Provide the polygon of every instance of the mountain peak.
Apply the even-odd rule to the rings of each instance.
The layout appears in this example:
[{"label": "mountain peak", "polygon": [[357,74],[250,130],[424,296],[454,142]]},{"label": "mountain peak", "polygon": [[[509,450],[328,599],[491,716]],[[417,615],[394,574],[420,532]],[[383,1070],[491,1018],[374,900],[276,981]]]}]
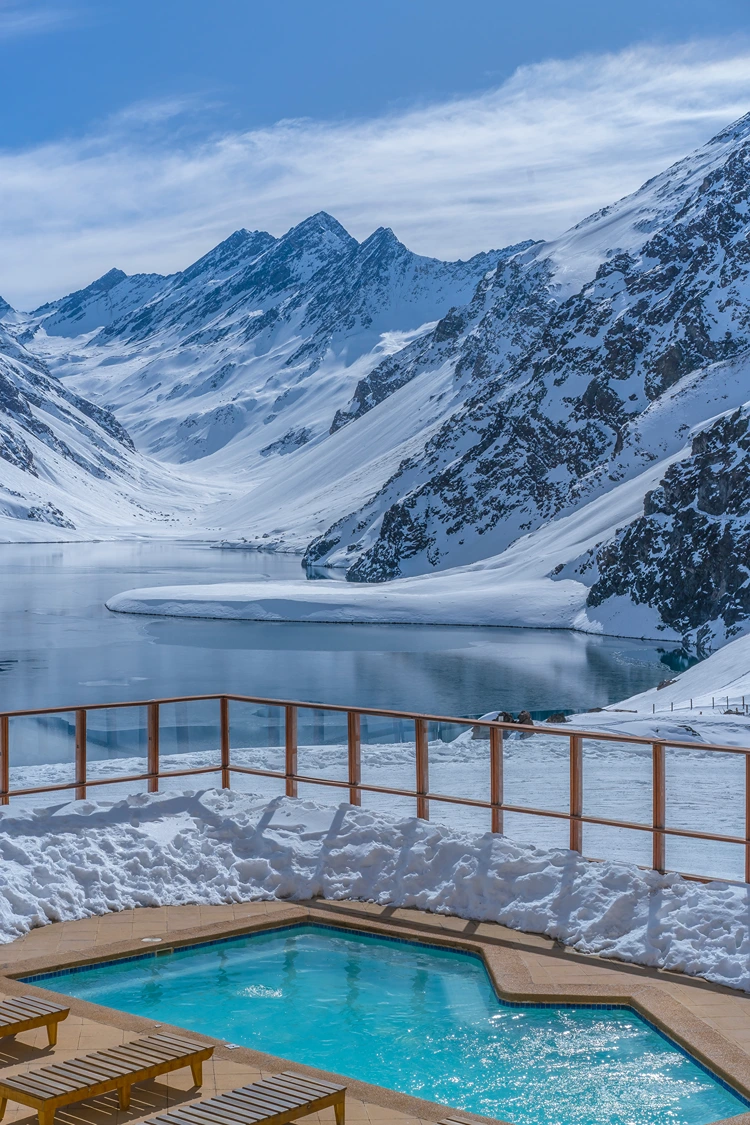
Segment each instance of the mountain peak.
[{"label": "mountain peak", "polygon": [[92,291],[107,291],[126,279],[127,275],[125,272],[117,268],[112,268],[89,285],[85,290]]},{"label": "mountain peak", "polygon": [[348,232],[333,216],[324,211],[320,211],[303,220],[288,231],[284,236],[284,240],[318,242],[324,240],[328,241],[333,240],[346,244],[355,244],[356,240]]},{"label": "mountain peak", "polygon": [[712,138],[709,144],[722,143],[734,140],[741,140],[750,136],[750,112],[738,119],[722,130]]}]

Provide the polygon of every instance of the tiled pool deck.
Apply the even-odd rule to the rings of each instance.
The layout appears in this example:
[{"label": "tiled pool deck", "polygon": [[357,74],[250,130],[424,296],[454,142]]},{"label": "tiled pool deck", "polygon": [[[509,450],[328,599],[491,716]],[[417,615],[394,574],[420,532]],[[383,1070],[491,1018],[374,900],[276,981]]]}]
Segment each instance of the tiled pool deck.
[{"label": "tiled pool deck", "polygon": [[[299,921],[315,921],[462,948],[481,953],[500,993],[508,1000],[631,1004],[742,1093],[750,1097],[750,996],[676,974],[622,965],[572,952],[546,938],[517,932],[498,925],[359,903],[316,901],[307,905],[271,903],[141,909],[45,926],[0,949],[0,997],[34,992],[39,985],[21,983],[13,978],[57,970],[80,963],[150,951],[142,938],[161,937],[160,949]],[[125,1125],[200,1096],[206,1097],[284,1069],[316,1071],[243,1048],[232,1050],[220,1045],[204,1069],[204,1086],[199,1096],[191,1087],[189,1071],[180,1071],[134,1088],[130,1110],[118,1111],[116,1095],[100,1097],[56,1112],[56,1125]],[[14,1040],[0,1040],[0,1067],[4,1076],[120,1043],[155,1028],[153,1021],[61,996],[72,1015],[61,1024],[57,1048],[48,1049],[44,1030],[29,1032]],[[446,1108],[348,1079],[347,1118],[350,1125],[416,1125],[450,1115]],[[36,1116],[26,1108],[10,1102],[4,1120],[36,1125]],[[750,1111],[730,1119],[733,1125],[750,1125]],[[333,1125],[333,1110],[319,1114],[320,1125]],[[461,1119],[487,1120],[460,1112]]]}]

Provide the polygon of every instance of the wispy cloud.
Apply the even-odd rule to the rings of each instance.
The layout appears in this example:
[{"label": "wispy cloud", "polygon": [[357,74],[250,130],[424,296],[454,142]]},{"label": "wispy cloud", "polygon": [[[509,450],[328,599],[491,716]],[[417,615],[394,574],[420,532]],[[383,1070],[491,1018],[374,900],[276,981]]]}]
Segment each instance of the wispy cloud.
[{"label": "wispy cloud", "polygon": [[41,33],[53,30],[70,21],[74,14],[72,9],[35,4],[27,0],[0,0],[0,40]]},{"label": "wispy cloud", "polygon": [[0,293],[21,308],[84,284],[114,264],[128,271],[179,269],[239,226],[266,228],[278,234],[317,209],[329,210],[360,238],[379,225],[390,225],[409,246],[423,253],[455,258],[528,237],[549,237],[631,190],[750,109],[750,43],[698,43],[677,47],[643,47],[618,54],[548,62],[520,69],[501,87],[484,94],[369,120],[341,122],[283,121],[270,128],[198,139],[173,116],[186,108],[179,102],[133,108],[92,137],[0,155]]}]

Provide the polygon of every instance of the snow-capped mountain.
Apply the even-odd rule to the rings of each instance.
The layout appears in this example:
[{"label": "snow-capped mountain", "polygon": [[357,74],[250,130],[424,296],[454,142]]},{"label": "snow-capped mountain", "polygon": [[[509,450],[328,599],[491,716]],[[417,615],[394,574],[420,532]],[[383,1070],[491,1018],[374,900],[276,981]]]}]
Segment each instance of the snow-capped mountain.
[{"label": "snow-capped mountain", "polygon": [[[61,385],[113,412],[143,455],[190,464],[190,479],[226,488],[225,498],[204,497],[200,525],[250,545],[305,551],[305,563],[343,567],[351,581],[374,582],[505,558],[505,552],[539,557],[534,578],[586,583],[589,626],[627,632],[628,607],[647,607],[634,618],[675,635],[728,637],[750,616],[746,527],[747,430],[750,413],[750,114],[630,196],[588,218],[551,243],[525,243],[452,264],[415,255],[383,228],[360,244],[329,214],[314,215],[281,237],[240,230],[187,269],[168,277],[111,273],[80,292],[25,315],[0,311],[0,317],[49,368]],[[577,529],[556,553],[554,527],[561,519]],[[492,562],[487,573],[504,574],[506,564]],[[606,509],[623,515],[613,526]]]},{"label": "snow-capped mountain", "polygon": [[[480,278],[516,248],[479,255],[467,262],[447,263],[413,254],[388,230],[380,229],[360,244],[332,217],[320,212],[277,239],[265,232],[240,230],[183,272],[164,279],[152,274],[129,278],[114,270],[85,290],[32,313],[35,350],[49,361],[54,371],[84,394],[115,409],[141,449],[177,463],[203,458],[231,446],[222,462],[247,467],[250,460],[283,454],[327,435],[337,408],[345,403],[361,375],[413,334],[432,326],[452,304],[466,302]],[[98,316],[102,329],[78,341],[73,353],[61,334],[81,336]]]},{"label": "snow-capped mountain", "polygon": [[[520,535],[581,506],[664,457],[679,452],[700,462],[701,436],[689,445],[688,420],[677,416],[663,434],[650,425],[658,404],[675,403],[672,393],[703,370],[709,385],[723,369],[706,367],[750,348],[750,115],[627,198],[589,218],[555,242],[537,245],[501,264],[465,307],[454,310],[429,333],[369,373],[338,420],[351,425],[369,411],[393,409],[410,382],[431,382],[447,368],[468,387],[465,401],[368,503],[335,523],[308,549],[307,560],[348,566],[348,578],[368,582],[468,562],[500,552]],[[593,602],[633,588],[630,571],[636,535],[642,555],[646,551],[646,527],[641,523],[599,559],[604,568],[592,592]],[[741,416],[717,423],[711,438],[715,496],[725,496],[744,454]],[[750,396],[745,362],[739,379],[693,424],[742,405]],[[726,514],[691,484],[695,474],[686,469],[681,487],[684,506],[713,504],[713,515]],[[646,519],[659,504],[675,504],[676,467],[647,503]],[[717,608],[707,602],[701,611],[671,614],[674,621],[693,627]],[[666,554],[678,553],[686,531],[683,522],[661,545]],[[716,563],[712,576],[735,587],[740,579]],[[733,541],[746,562],[742,538]]]}]

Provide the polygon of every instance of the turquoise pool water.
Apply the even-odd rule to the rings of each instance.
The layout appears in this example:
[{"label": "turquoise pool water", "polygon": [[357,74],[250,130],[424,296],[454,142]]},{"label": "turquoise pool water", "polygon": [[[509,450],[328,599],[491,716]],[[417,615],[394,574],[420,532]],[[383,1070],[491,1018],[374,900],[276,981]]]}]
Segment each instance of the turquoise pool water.
[{"label": "turquoise pool water", "polygon": [[511,1006],[498,1001],[481,960],[470,955],[308,924],[52,976],[48,986],[63,993],[197,1031],[298,1062],[521,1125],[703,1125],[744,1112],[747,1104],[628,1009]]}]

